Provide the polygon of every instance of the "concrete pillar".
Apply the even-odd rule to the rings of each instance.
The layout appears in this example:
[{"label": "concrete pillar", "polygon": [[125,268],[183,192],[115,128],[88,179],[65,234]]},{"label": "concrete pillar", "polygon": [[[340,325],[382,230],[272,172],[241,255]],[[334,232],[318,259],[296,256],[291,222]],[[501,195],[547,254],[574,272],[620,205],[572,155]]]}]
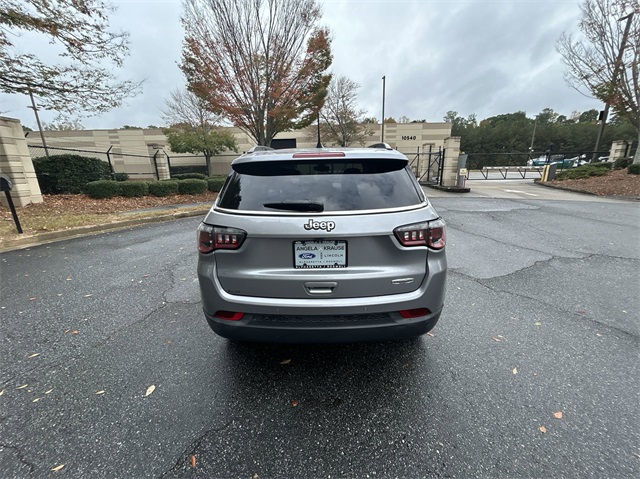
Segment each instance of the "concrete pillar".
[{"label": "concrete pillar", "polygon": [[619,158],[623,158],[627,156],[628,142],[624,140],[614,140],[612,144],[609,155],[609,160],[607,161],[614,162]]},{"label": "concrete pillar", "polygon": [[445,152],[443,170],[441,173],[443,181],[442,182],[442,186],[447,187],[456,187],[457,185],[458,159],[460,154],[460,145],[461,137],[449,137],[444,140]]},{"label": "concrete pillar", "polygon": [[[11,196],[15,205],[23,207],[33,203],[42,203],[43,199],[37,179],[22,127],[19,120],[0,116],[0,172],[9,176],[13,186]],[[7,206],[5,194],[1,193],[0,198],[3,205]]]},{"label": "concrete pillar", "polygon": [[160,150],[156,157],[156,163],[157,161],[159,179],[161,180],[170,179],[170,174],[169,165],[167,160],[167,156],[165,155],[164,151]]}]

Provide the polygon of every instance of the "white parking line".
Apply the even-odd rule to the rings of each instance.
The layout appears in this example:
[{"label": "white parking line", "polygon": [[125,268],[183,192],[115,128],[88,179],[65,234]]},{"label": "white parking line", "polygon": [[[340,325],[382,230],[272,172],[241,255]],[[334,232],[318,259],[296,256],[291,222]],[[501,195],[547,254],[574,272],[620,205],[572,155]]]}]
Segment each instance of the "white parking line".
[{"label": "white parking line", "polygon": [[539,196],[539,195],[522,191],[518,190],[514,190],[506,189],[503,191],[510,193],[517,193],[524,194],[530,196],[535,196],[535,197]]}]

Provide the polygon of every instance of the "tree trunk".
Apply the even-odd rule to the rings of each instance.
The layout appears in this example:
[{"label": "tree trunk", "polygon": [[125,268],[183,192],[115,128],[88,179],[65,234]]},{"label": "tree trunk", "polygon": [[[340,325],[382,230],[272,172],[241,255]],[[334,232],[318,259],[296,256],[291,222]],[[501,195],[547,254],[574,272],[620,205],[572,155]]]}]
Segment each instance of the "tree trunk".
[{"label": "tree trunk", "polygon": [[206,169],[207,167],[208,176],[213,176],[213,166],[211,160],[211,156],[209,153],[205,153]]},{"label": "tree trunk", "polygon": [[640,129],[638,132],[638,144],[637,144],[635,153],[633,161],[634,164],[640,163]]}]

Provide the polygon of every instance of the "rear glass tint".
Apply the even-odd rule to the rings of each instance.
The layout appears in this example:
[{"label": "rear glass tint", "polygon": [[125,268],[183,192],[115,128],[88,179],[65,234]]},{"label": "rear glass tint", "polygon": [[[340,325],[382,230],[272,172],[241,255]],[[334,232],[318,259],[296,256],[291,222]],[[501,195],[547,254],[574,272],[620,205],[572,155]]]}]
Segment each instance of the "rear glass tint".
[{"label": "rear glass tint", "polygon": [[[223,208],[248,211],[318,211],[318,205],[322,205],[320,211],[349,211],[394,208],[420,204],[424,199],[404,161],[380,159],[361,159],[355,160],[339,159],[249,162],[233,165],[234,172],[222,192],[218,205]],[[305,204],[309,204],[309,209],[305,210]]]}]

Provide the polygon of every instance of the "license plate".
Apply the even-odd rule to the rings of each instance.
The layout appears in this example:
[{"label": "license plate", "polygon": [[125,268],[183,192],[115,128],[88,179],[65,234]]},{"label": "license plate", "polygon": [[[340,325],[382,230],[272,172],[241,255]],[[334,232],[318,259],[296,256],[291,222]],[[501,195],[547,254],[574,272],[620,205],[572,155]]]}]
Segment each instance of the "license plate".
[{"label": "license plate", "polygon": [[294,257],[294,267],[301,269],[330,268],[346,268],[347,264],[347,241],[297,241],[293,243]]}]

